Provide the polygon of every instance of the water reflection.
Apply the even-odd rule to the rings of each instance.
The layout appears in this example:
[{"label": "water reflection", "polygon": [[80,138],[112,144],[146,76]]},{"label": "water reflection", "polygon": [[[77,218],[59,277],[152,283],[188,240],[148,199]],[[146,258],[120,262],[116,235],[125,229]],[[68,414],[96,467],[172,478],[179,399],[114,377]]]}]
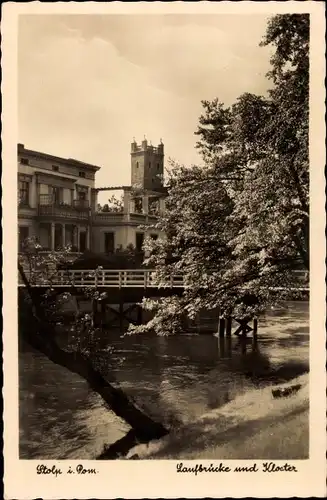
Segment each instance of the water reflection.
[{"label": "water reflection", "polygon": [[[190,422],[204,413],[218,407],[250,389],[276,381],[288,380],[308,370],[308,303],[287,304],[287,310],[269,313],[259,321],[259,342],[237,338],[217,338],[211,335],[183,335],[171,337],[153,336],[121,336],[119,332],[109,331],[100,338],[94,363],[105,376],[113,372],[120,385],[136,402],[155,418],[170,426]],[[50,458],[93,459],[102,451],[103,444],[113,442],[126,432],[127,426],[104,406],[101,398],[91,392],[86,383],[76,375],[52,363],[38,353],[29,351],[20,353],[20,458]]]}]

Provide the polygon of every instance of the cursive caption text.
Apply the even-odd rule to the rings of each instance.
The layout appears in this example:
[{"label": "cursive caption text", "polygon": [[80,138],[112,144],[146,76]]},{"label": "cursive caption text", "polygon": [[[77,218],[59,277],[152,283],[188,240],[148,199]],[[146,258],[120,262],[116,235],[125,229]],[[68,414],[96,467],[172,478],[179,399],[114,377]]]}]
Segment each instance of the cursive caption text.
[{"label": "cursive caption text", "polygon": [[248,473],[261,471],[262,472],[272,473],[275,472],[298,472],[295,466],[287,463],[280,465],[273,462],[265,462],[262,464],[258,465],[255,463],[250,466],[237,466],[232,468],[221,463],[218,465],[210,464],[210,466],[204,466],[201,464],[197,464],[193,466],[186,466],[182,463],[177,464],[176,468],[177,473],[189,473],[197,475],[199,473],[213,472],[215,473],[220,472],[224,473],[233,472],[248,472]]},{"label": "cursive caption text", "polygon": [[64,470],[54,465],[50,466],[43,464],[39,464],[36,468],[36,473],[39,474],[51,475],[57,477],[63,474],[67,474],[90,475],[95,475],[99,472],[95,469],[89,468],[85,468],[82,464],[78,464],[77,466],[73,468],[69,465],[68,469]]}]

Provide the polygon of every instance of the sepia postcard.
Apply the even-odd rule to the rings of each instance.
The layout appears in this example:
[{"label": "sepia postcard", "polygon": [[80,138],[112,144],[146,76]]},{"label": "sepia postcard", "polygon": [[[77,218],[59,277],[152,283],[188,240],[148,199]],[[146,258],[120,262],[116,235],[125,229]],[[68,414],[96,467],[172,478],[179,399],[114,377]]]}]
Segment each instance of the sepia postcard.
[{"label": "sepia postcard", "polygon": [[2,206],[3,248],[4,494],[6,499],[169,498],[326,497],[325,158],[325,29],[324,2],[71,2],[33,3],[7,2],[2,5]]}]

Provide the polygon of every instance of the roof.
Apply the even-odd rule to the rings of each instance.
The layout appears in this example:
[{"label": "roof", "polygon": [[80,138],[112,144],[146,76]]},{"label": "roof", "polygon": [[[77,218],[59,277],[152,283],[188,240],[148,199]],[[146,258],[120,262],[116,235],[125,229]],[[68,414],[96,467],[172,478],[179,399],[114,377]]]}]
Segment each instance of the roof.
[{"label": "roof", "polygon": [[23,144],[18,144],[18,154],[23,155],[32,156],[36,158],[52,161],[63,164],[72,166],[76,166],[80,168],[83,168],[95,171],[98,171],[101,167],[74,159],[70,158],[65,158],[57,156],[52,155],[34,150],[26,149]]}]

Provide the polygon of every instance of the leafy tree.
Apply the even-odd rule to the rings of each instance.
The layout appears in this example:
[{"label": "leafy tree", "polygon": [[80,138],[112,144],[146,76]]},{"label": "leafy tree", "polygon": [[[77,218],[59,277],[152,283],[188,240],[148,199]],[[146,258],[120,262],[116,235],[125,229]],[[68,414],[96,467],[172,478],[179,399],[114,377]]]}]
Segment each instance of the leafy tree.
[{"label": "leafy tree", "polygon": [[257,96],[249,93],[243,93],[231,107],[225,107],[217,98],[212,101],[201,101],[205,112],[200,116],[198,130],[194,133],[201,137],[196,145],[206,163],[215,166],[222,176],[241,177],[247,172],[251,172],[256,161],[263,157],[265,151],[262,133],[262,124],[267,120],[271,110],[271,103],[261,96]]},{"label": "leafy tree", "polygon": [[236,252],[245,259],[248,252],[261,252],[260,259],[261,265],[279,266],[279,272],[283,271],[288,262],[293,265],[295,260],[299,260],[305,268],[309,270],[309,158],[308,147],[309,117],[309,16],[305,14],[277,15],[270,20],[262,45],[272,45],[276,48],[271,60],[272,69],[267,76],[274,84],[268,95],[271,109],[270,118],[262,126],[262,135],[266,148],[266,153],[251,175],[247,176],[241,196],[237,200],[235,214],[247,224],[238,237]]},{"label": "leafy tree", "polygon": [[187,168],[174,165],[170,173],[168,198],[166,202],[166,213],[157,226],[166,233],[167,239],[147,242],[149,255],[147,263],[156,267],[158,284],[168,283],[168,273],[183,273],[186,289],[181,297],[168,297],[157,300],[145,300],[143,306],[156,312],[154,319],[144,326],[130,329],[141,331],[149,328],[161,332],[167,331],[174,332],[182,328],[184,316],[194,317],[201,308],[213,308],[219,306],[222,314],[248,318],[259,312],[277,299],[273,287],[286,287],[285,293],[277,298],[287,298],[296,284],[292,270],[299,264],[309,269],[309,195],[308,128],[309,16],[296,14],[276,16],[270,19],[262,45],[272,45],[275,49],[271,61],[271,70],[267,76],[273,83],[267,97],[244,93],[231,107],[225,107],[219,99],[201,102],[205,110],[196,133],[200,138],[197,144],[205,161],[204,169],[196,167]]}]

